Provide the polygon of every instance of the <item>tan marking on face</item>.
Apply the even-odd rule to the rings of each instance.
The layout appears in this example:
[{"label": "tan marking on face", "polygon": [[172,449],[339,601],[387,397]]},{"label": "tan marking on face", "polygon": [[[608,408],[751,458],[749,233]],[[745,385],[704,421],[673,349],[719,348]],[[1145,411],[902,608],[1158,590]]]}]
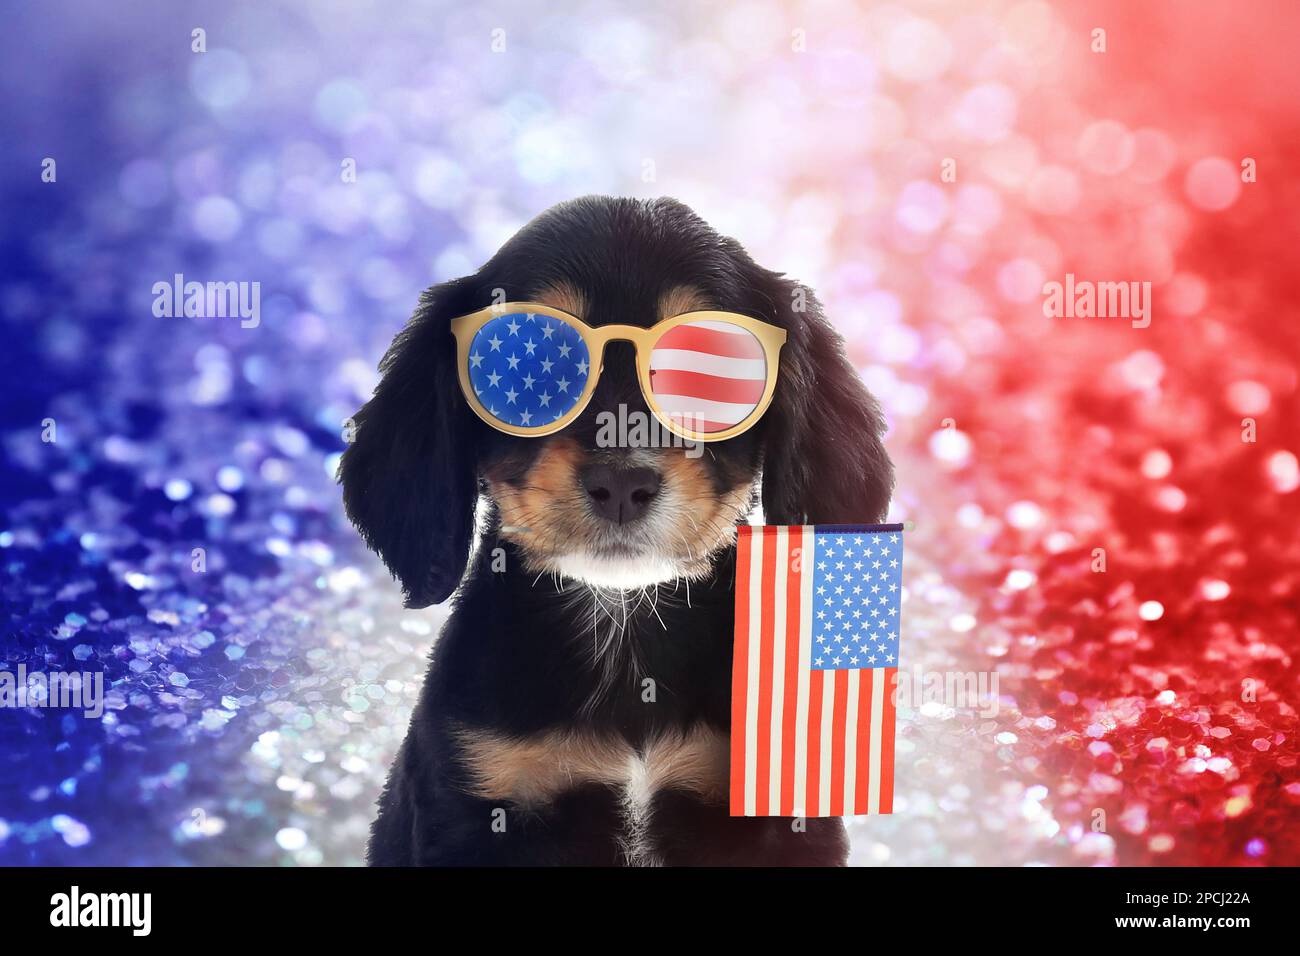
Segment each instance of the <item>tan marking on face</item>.
[{"label": "tan marking on face", "polygon": [[670,450],[661,461],[662,484],[668,488],[677,506],[691,518],[682,520],[680,529],[683,534],[689,533],[689,557],[693,556],[707,566],[706,556],[733,542],[735,537],[735,525],[748,512],[752,487],[747,483],[718,494],[702,458],[689,458],[677,450]]},{"label": "tan marking on face", "polygon": [[535,301],[559,310],[578,318],[583,318],[586,308],[586,298],[578,288],[567,282],[560,282],[547,287],[537,294]]},{"label": "tan marking on face", "polygon": [[579,786],[593,783],[635,792],[636,799],[644,801],[663,789],[690,792],[712,801],[720,801],[725,794],[728,768],[728,741],[724,735],[710,728],[697,726],[686,732],[669,732],[650,741],[640,752],[623,738],[612,734],[591,734],[572,730],[554,731],[530,737],[513,737],[490,731],[461,728],[455,732],[461,761],[470,775],[470,792],[483,799],[506,800],[525,805],[539,805]]},{"label": "tan marking on face", "polygon": [[585,499],[578,481],[578,472],[585,460],[585,454],[574,440],[560,436],[534,439],[543,443],[522,483],[517,485],[501,480],[489,470],[485,476],[492,496],[500,512],[504,537],[518,544],[526,555],[543,555],[554,551],[576,536],[581,537],[583,525],[590,519],[586,512]]},{"label": "tan marking on face", "polygon": [[706,310],[712,307],[712,302],[699,290],[686,286],[677,286],[662,295],[659,302],[659,319],[661,320],[690,312]]}]

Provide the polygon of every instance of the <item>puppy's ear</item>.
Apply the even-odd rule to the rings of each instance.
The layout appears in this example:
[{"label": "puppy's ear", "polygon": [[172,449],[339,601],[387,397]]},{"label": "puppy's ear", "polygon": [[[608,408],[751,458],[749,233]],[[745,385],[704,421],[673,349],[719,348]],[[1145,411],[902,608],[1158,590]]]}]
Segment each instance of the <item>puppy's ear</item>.
[{"label": "puppy's ear", "polygon": [[477,497],[477,459],[473,417],[461,394],[455,364],[455,343],[448,326],[463,298],[456,282],[426,290],[413,317],[395,339],[380,364],[382,378],[374,394],[356,415],[354,440],[344,451],[339,469],[346,512],[372,550],[376,551],[402,586],[408,608],[420,608],[443,601],[456,589],[465,568],[471,543]]},{"label": "puppy's ear", "polygon": [[[774,279],[772,297],[789,333],[782,351],[778,381],[772,406],[768,410],[761,499],[768,524],[869,523],[884,520],[893,487],[893,465],[880,439],[885,427],[877,400],[869,394],[844,352],[843,341],[824,316],[812,293],[785,279]],[[802,312],[794,309],[796,300],[804,303]]]}]

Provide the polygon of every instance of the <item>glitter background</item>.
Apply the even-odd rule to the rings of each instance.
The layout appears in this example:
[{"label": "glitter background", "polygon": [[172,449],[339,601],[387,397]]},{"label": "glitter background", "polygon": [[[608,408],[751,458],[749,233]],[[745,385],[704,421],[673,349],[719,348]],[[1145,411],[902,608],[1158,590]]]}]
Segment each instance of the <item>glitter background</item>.
[{"label": "glitter background", "polygon": [[[891,518],[911,521],[904,663],[923,670],[997,671],[1002,704],[996,717],[934,705],[900,711],[896,816],[852,822],[854,863],[1300,864],[1297,698],[1297,234],[1295,37],[1300,11],[1285,2],[1164,4],[998,2],[658,4],[650,11],[591,1],[539,16],[522,3],[478,5],[303,2],[21,5],[7,10],[0,73],[7,91],[0,158],[0,601],[0,669],[102,670],[111,688],[104,720],[44,709],[0,711],[0,863],[357,864],[376,795],[406,723],[442,611],[401,612],[398,591],[344,520],[333,478],[344,420],[370,393],[376,361],[426,285],[472,270],[523,222],[556,201],[591,192],[680,197],[758,258],[816,287],[889,418],[900,486]],[[1044,318],[1041,287],[1070,271],[1081,279],[1151,281],[1154,321]],[[262,321],[154,318],[151,287],[173,277],[261,282]],[[207,29],[207,53],[190,52],[193,27]],[[1106,28],[1107,52],[1091,52],[1093,27]],[[1240,181],[1244,157],[1257,161],[1258,182]],[[57,160],[57,182],[40,181],[43,158]],[[206,549],[207,572],[191,571],[193,548]],[[56,420],[57,442],[41,442],[44,418]],[[343,183],[339,164],[351,157],[359,178]]]}]

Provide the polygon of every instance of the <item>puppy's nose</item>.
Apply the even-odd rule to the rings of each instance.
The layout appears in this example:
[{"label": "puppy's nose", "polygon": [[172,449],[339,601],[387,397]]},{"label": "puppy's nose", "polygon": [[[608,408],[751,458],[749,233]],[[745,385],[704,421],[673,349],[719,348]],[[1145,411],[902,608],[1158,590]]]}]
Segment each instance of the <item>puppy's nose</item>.
[{"label": "puppy's nose", "polygon": [[581,481],[595,513],[618,524],[624,524],[637,518],[645,512],[660,490],[660,475],[654,470],[642,467],[634,468],[619,468],[604,464],[588,466],[582,473]]}]

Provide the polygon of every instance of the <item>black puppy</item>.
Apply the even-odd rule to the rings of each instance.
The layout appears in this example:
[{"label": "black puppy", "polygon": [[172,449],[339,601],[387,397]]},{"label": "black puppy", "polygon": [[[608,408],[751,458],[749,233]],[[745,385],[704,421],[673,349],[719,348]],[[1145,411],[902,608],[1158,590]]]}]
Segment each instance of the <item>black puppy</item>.
[{"label": "black puppy", "polygon": [[[382,381],[357,416],[357,437],[343,455],[340,473],[348,515],[402,585],[410,608],[424,608],[457,593],[454,613],[435,646],[421,699],[384,791],[368,849],[372,865],[523,864],[843,864],[848,852],[841,821],[729,817],[727,801],[735,530],[760,498],[768,524],[867,522],[884,518],[892,487],[892,466],[880,440],[882,418],[810,291],[754,263],[738,243],[720,235],[678,201],[587,197],[556,206],[523,228],[477,274],[432,287],[381,363]],[[582,413],[555,434],[530,438],[492,428],[468,404],[450,321],[504,300],[548,305],[595,327],[615,324],[647,328],[674,316],[708,309],[737,313],[786,330],[774,394],[765,415],[741,435],[693,447],[613,447],[598,438],[602,411],[648,412],[629,341],[609,342],[596,388]]]}]

